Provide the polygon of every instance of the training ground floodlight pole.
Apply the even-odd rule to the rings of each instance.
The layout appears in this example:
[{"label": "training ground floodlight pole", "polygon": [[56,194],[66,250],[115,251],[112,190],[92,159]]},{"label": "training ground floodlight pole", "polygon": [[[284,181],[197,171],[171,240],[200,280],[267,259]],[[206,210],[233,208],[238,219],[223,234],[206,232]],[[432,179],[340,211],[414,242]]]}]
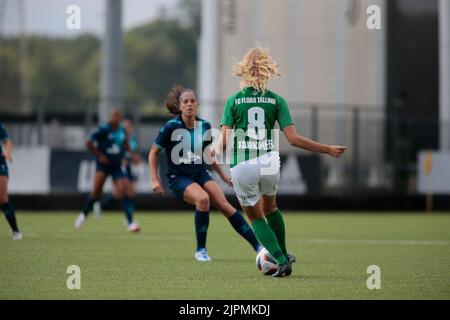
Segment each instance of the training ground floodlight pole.
[{"label": "training ground floodlight pole", "polygon": [[218,121],[219,113],[218,98],[218,55],[219,21],[219,5],[218,0],[201,1],[201,34],[199,56],[199,99],[201,107],[200,110],[200,116],[208,121],[214,123]]},{"label": "training ground floodlight pole", "polygon": [[439,85],[439,90],[440,94],[439,101],[439,126],[440,138],[439,147],[440,151],[450,151],[450,1],[446,0],[440,0],[438,9],[439,15]]},{"label": "training ground floodlight pole", "polygon": [[112,108],[117,108],[122,109],[122,84],[123,68],[122,31],[121,24],[122,0],[106,0],[106,19],[104,35],[102,40],[101,53],[100,89],[99,118],[99,123],[107,122],[109,114]]}]

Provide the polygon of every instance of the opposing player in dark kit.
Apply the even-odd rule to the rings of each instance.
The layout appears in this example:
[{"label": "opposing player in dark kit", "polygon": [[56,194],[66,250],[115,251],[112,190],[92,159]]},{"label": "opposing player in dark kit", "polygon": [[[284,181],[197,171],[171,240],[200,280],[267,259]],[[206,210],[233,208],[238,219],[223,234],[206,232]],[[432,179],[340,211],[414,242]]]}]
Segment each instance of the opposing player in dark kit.
[{"label": "opposing player in dark kit", "polygon": [[[13,144],[4,126],[0,122],[0,205],[3,212],[12,230],[13,234],[12,236],[13,240],[21,240],[22,236],[17,225],[16,217],[14,208],[9,200],[8,193],[8,187],[9,175],[8,170],[7,161],[12,162],[12,154]],[[4,149],[2,148],[2,144],[4,144]]]},{"label": "opposing player in dark kit", "polygon": [[102,192],[103,186],[108,176],[112,177],[117,198],[121,201],[121,206],[124,211],[127,222],[127,228],[129,232],[139,232],[141,227],[133,220],[134,210],[131,198],[127,196],[127,190],[129,182],[126,176],[126,170],[123,162],[126,150],[130,150],[125,129],[121,124],[122,119],[121,114],[118,110],[113,110],[110,114],[109,121],[101,126],[94,132],[86,143],[88,150],[95,155],[97,170],[94,178],[93,189],[91,193],[87,198],[82,211],[77,218],[75,222],[75,228],[79,229],[84,225],[88,215],[92,208],[94,203],[99,200]]},{"label": "opposing player in dark kit", "polygon": [[[164,190],[158,175],[158,154],[164,148],[168,165],[167,175],[169,182],[169,186],[174,195],[187,203],[195,205],[195,227],[197,242],[195,257],[198,261],[211,261],[206,249],[206,242],[209,219],[210,203],[217,207],[228,220],[235,230],[250,243],[254,250],[258,251],[262,248],[242,214],[227,201],[221,188],[213,179],[207,169],[203,155],[210,153],[204,149],[209,147],[211,142],[210,131],[211,127],[210,123],[196,116],[198,104],[194,91],[190,89],[184,89],[180,86],[174,86],[167,97],[166,106],[170,112],[178,116],[169,121],[161,128],[149,154],[149,161],[153,190],[158,194],[163,194]],[[213,163],[212,167],[225,182],[231,186],[230,177],[225,174],[217,163]],[[182,156],[178,151],[182,145],[186,146]]]}]

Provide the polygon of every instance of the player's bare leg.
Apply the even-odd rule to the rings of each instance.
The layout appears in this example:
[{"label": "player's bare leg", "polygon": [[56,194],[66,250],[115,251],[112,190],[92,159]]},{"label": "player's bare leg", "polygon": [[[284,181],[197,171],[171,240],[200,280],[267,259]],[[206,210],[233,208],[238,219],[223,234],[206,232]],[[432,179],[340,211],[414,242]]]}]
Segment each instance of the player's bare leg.
[{"label": "player's bare leg", "polygon": [[132,200],[128,195],[128,191],[130,187],[130,182],[126,177],[118,179],[113,181],[115,189],[116,198],[120,200],[122,209],[123,209],[126,216],[127,222],[127,227],[129,232],[135,233],[140,231],[140,226],[135,222],[133,218],[134,212],[134,208]]},{"label": "player's bare leg", "polygon": [[102,193],[103,187],[107,177],[106,173],[102,171],[97,171],[94,177],[93,185],[93,189],[90,195],[86,200],[82,211],[77,218],[75,222],[75,228],[78,229],[82,228],[86,221],[87,216],[92,209],[95,202],[99,200]]},{"label": "player's bare leg", "polygon": [[264,218],[264,215],[262,207],[262,201],[261,199],[253,206],[242,206],[243,209],[251,223],[258,219]]},{"label": "player's bare leg", "polygon": [[210,198],[208,194],[200,185],[196,183],[191,183],[186,189],[183,194],[183,200],[188,203],[195,206],[197,210],[205,212],[210,210]]},{"label": "player's bare leg", "polygon": [[237,210],[229,203],[220,187],[215,181],[211,180],[204,184],[204,190],[207,192],[212,203],[224,216],[228,218],[233,215]]},{"label": "player's bare leg", "polygon": [[136,190],[134,182],[128,179],[128,184],[126,190],[126,195],[131,198],[135,198],[136,196]]},{"label": "player's bare leg", "polygon": [[211,180],[204,184],[204,189],[208,194],[210,198],[212,203],[229,221],[232,226],[243,238],[247,240],[256,252],[262,249],[263,247],[258,241],[253,231],[245,219],[240,212],[233,207],[228,201],[219,185],[215,181]]},{"label": "player's bare leg", "polygon": [[9,201],[8,192],[8,177],[4,176],[0,176],[0,202],[1,204],[6,203]]},{"label": "player's bare leg", "polygon": [[23,238],[18,228],[16,220],[14,207],[12,205],[9,201],[8,192],[8,177],[0,174],[0,206],[12,230],[13,234],[13,240],[19,240]]},{"label": "player's bare leg", "polygon": [[195,205],[196,209],[195,216],[195,227],[197,243],[197,250],[195,255],[195,259],[199,261],[210,261],[211,259],[207,253],[206,245],[207,232],[209,225],[210,198],[208,194],[200,185],[196,183],[191,183],[185,190],[183,194],[183,200],[190,204]]}]

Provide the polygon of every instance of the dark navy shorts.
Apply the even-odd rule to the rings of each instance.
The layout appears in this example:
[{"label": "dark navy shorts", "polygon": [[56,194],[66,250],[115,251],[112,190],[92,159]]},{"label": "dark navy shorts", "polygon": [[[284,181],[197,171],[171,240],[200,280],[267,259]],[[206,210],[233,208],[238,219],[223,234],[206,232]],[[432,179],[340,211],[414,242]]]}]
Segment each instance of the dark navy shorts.
[{"label": "dark navy shorts", "polygon": [[8,173],[8,169],[6,161],[4,157],[2,156],[0,156],[0,176],[4,176],[9,177]]},{"label": "dark navy shorts", "polygon": [[202,188],[208,181],[214,180],[213,179],[209,171],[205,169],[193,176],[179,175],[172,174],[168,173],[167,175],[169,182],[169,187],[174,195],[179,199],[183,200],[183,195],[187,187],[194,182],[199,184]]},{"label": "dark navy shorts", "polygon": [[97,161],[96,164],[96,170],[97,172],[101,171],[107,174],[107,175],[111,175],[112,179],[115,180],[126,178],[126,171],[124,167],[125,166],[111,165],[105,165]]},{"label": "dark navy shorts", "polygon": [[129,164],[125,166],[125,168],[126,178],[130,180],[132,182],[136,181],[137,179],[137,178],[133,173],[131,168],[131,164],[130,166]]}]

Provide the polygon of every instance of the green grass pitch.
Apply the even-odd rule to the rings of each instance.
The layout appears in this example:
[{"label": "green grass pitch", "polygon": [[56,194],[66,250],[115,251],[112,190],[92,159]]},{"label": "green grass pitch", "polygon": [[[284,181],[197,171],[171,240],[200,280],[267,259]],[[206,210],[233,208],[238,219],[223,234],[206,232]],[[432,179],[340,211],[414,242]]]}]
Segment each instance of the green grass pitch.
[{"label": "green grass pitch", "polygon": [[[123,216],[117,212],[105,212],[98,221],[91,215],[83,230],[77,231],[72,228],[76,213],[34,213],[18,212],[17,217],[25,239],[21,241],[12,241],[9,229],[3,217],[0,222],[0,299],[291,299],[450,299],[450,215],[415,213],[408,214],[380,213],[345,214],[335,213],[285,213],[288,250],[297,255],[298,261],[294,266],[292,276],[285,278],[274,278],[260,274],[255,267],[255,255],[250,246],[236,234],[225,218],[217,213],[211,214],[207,246],[213,261],[208,263],[196,262],[193,257],[195,245],[194,216],[188,213],[137,213],[136,217],[142,227],[141,234],[128,234],[123,225]],[[66,285],[67,277],[66,270],[69,265],[78,265],[81,270],[81,290],[69,290]],[[366,268],[371,265],[379,265],[381,272],[381,289],[368,290],[366,283],[369,275]]]}]

